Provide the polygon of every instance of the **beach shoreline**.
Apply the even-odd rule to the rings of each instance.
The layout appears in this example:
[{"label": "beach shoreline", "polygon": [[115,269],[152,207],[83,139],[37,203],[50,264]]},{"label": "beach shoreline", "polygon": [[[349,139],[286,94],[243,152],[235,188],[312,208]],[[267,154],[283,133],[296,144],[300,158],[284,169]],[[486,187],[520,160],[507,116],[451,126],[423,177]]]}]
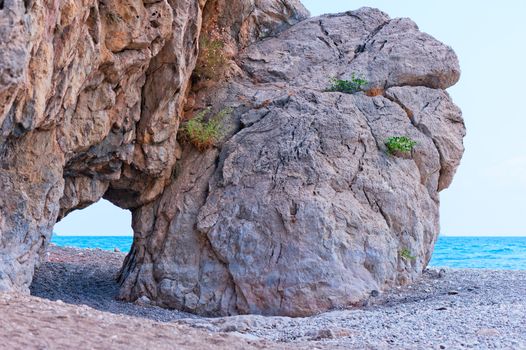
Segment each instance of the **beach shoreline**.
[{"label": "beach shoreline", "polygon": [[[114,278],[126,254],[95,249],[80,249],[51,246],[46,260],[38,270],[31,288],[32,296],[0,296],[0,307],[4,309],[2,322],[17,322],[9,319],[17,306],[35,309],[35,305],[43,305],[66,318],[84,312],[92,324],[92,318],[120,326],[111,332],[119,338],[119,332],[123,336],[136,324],[144,325],[144,329],[134,332],[138,337],[143,333],[144,339],[151,339],[148,334],[151,328],[168,328],[167,334],[174,336],[182,329],[212,337],[198,346],[217,346],[211,338],[228,339],[232,348],[262,348],[270,348],[425,349],[500,348],[526,349],[526,271],[501,271],[466,269],[428,269],[417,283],[385,293],[374,294],[363,307],[350,310],[336,310],[307,318],[270,317],[250,315],[214,318],[206,318],[178,311],[162,309],[149,304],[148,299],[134,303],[126,303],[115,300],[118,287]],[[37,320],[52,317],[44,312],[37,311],[30,314]],[[18,328],[33,327],[18,320]],[[5,305],[6,298],[11,298],[11,304]]]}]

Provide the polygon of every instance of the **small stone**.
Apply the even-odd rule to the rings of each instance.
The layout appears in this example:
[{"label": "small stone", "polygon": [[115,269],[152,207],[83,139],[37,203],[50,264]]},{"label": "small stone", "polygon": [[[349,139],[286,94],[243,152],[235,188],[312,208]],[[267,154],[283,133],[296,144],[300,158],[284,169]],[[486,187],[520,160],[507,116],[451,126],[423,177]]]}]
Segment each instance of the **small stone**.
[{"label": "small stone", "polygon": [[372,290],[370,295],[372,296],[370,297],[378,297],[380,294],[381,293],[377,290]]},{"label": "small stone", "polygon": [[351,332],[349,330],[345,329],[341,328],[343,329],[337,329],[333,331],[335,338],[340,338],[349,337],[351,336]]},{"label": "small stone", "polygon": [[309,338],[312,340],[316,340],[331,339],[342,338],[351,336],[351,332],[348,330],[343,328],[333,329],[325,328],[317,331],[315,331],[315,330],[310,333],[311,337]]},{"label": "small stone", "polygon": [[366,307],[370,305],[370,303],[369,299],[364,299],[363,301],[359,302],[358,302],[354,305],[357,307]]},{"label": "small stone", "polygon": [[150,299],[146,296],[142,296],[136,300],[135,303],[136,305],[145,307],[150,306],[152,306],[152,303]]},{"label": "small stone", "polygon": [[477,335],[480,336],[484,336],[488,337],[501,335],[497,329],[491,328],[482,328],[478,330]]},{"label": "small stone", "polygon": [[458,292],[460,291],[452,290],[448,292],[448,295],[457,295],[460,293]]},{"label": "small stone", "polygon": [[331,339],[333,339],[335,336],[332,330],[330,329],[320,329],[316,334],[316,335],[312,337],[312,340]]},{"label": "small stone", "polygon": [[120,253],[121,251],[119,248],[115,247],[114,250],[115,253]]},{"label": "small stone", "polygon": [[238,332],[238,327],[235,326],[237,325],[229,324],[220,329],[221,332],[229,333],[232,332]]},{"label": "small stone", "polygon": [[443,311],[447,310],[447,307],[440,307],[434,310],[438,311]]},{"label": "small stone", "polygon": [[446,270],[444,269],[440,269],[438,275],[439,278],[444,278],[446,275]]}]

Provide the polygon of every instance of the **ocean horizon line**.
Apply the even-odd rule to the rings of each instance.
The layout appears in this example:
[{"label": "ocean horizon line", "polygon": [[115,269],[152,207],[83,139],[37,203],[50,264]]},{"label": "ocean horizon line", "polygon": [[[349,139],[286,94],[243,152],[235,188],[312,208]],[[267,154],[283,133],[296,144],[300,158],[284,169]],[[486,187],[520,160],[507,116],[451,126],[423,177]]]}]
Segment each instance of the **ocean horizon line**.
[{"label": "ocean horizon line", "polygon": [[[435,266],[459,268],[474,268],[520,270],[526,270],[526,236],[439,236],[435,245],[430,266]],[[112,236],[94,236],[54,235],[51,242],[59,246],[66,246],[84,249],[99,249],[112,251],[117,250],[123,253],[129,252],[134,241],[133,236],[128,235]]]}]

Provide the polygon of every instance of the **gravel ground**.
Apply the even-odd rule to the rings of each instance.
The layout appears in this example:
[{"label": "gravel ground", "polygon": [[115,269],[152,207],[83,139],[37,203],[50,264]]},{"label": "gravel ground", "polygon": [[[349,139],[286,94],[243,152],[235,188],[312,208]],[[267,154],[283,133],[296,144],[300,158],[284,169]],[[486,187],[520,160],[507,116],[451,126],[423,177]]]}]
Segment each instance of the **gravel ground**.
[{"label": "gravel ground", "polygon": [[157,307],[146,307],[131,303],[122,302],[115,300],[119,287],[115,280],[126,254],[106,251],[99,249],[87,249],[65,248],[52,245],[47,254],[47,260],[36,273],[30,289],[32,295],[52,300],[60,300],[69,304],[86,305],[98,310],[107,312],[151,319],[156,321],[167,322],[184,318],[198,318],[195,315],[174,310],[169,310]]},{"label": "gravel ground", "polygon": [[146,319],[102,312],[86,306],[81,306],[24,295],[0,293],[0,349],[13,350],[75,349],[106,350],[150,349],[183,350],[208,349],[212,343],[214,349],[229,350],[286,349],[285,345],[259,339],[250,339],[246,336],[236,333],[213,333],[179,324],[158,322]]},{"label": "gravel ground", "polygon": [[428,269],[419,282],[411,286],[372,296],[362,308],[350,310],[337,310],[306,318],[243,316],[219,318],[204,318],[176,311],[121,302],[114,300],[118,287],[114,281],[114,277],[122,262],[125,254],[94,250],[52,247],[47,261],[37,273],[31,289],[33,295],[72,304],[83,304],[102,311],[191,326],[209,332],[230,332],[234,335],[241,335],[254,341],[262,340],[292,348],[393,349],[526,349],[526,271],[498,271],[467,269]]}]

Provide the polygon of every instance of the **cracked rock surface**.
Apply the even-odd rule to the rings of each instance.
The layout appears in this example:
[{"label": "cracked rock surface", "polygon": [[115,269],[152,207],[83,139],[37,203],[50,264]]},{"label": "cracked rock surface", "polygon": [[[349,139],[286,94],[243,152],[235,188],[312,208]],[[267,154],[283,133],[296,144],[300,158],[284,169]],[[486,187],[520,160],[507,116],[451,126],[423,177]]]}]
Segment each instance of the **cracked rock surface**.
[{"label": "cracked rock surface", "polygon": [[265,35],[272,35],[309,15],[298,1],[255,0],[237,0],[229,2],[228,11],[221,0],[128,0],[122,1],[72,0],[26,1],[0,0],[0,158],[0,290],[27,292],[34,272],[51,236],[53,225],[73,210],[84,208],[104,197],[122,208],[139,208],[157,198],[169,182],[177,156],[177,132],[198,54],[200,31],[217,21],[233,29],[229,36],[239,49]]},{"label": "cracked rock surface", "polygon": [[[250,313],[269,315],[305,316],[331,309],[360,305],[375,291],[409,283],[418,277],[429,262],[439,230],[439,192],[449,185],[462,156],[465,131],[461,113],[444,90],[458,80],[460,71],[457,58],[450,48],[420,31],[409,19],[391,19],[380,11],[364,7],[357,11],[308,19],[275,36],[256,43],[241,51],[236,61],[239,68],[235,77],[196,92],[196,105],[211,106],[216,112],[230,106],[234,111],[224,122],[225,136],[218,147],[202,153],[185,143],[170,184],[156,200],[133,211],[134,243],[121,272],[121,298],[131,301],[145,295],[159,305],[205,315],[226,315]],[[369,81],[365,89],[376,93],[346,94],[326,91],[332,77],[349,80],[354,72]],[[406,135],[418,143],[409,157],[396,157],[388,154],[385,144],[388,137]]]},{"label": "cracked rock surface", "polygon": [[[444,90],[459,80],[459,63],[452,49],[423,33],[408,19],[391,19],[381,11],[370,8],[307,19],[308,13],[298,0],[137,0],[115,1],[36,0],[29,2],[4,0],[0,9],[0,166],[0,291],[26,291],[49,241],[53,225],[73,210],[84,208],[104,197],[133,214],[134,243],[119,276],[121,299],[133,301],[146,297],[157,305],[205,315],[257,314],[303,316],[331,309],[363,304],[371,293],[414,281],[428,264],[439,229],[439,191],[449,186],[461,159],[465,131],[461,113]],[[201,153],[178,136],[180,122],[208,106],[214,113],[230,107],[233,112],[223,120],[223,137],[213,148]],[[223,66],[205,81],[193,72],[199,59],[206,66],[206,39],[221,40]],[[326,91],[332,77],[350,79],[354,74],[367,79],[366,92],[347,94]],[[404,134],[418,142],[411,154],[401,158],[387,154],[385,140]]]}]

